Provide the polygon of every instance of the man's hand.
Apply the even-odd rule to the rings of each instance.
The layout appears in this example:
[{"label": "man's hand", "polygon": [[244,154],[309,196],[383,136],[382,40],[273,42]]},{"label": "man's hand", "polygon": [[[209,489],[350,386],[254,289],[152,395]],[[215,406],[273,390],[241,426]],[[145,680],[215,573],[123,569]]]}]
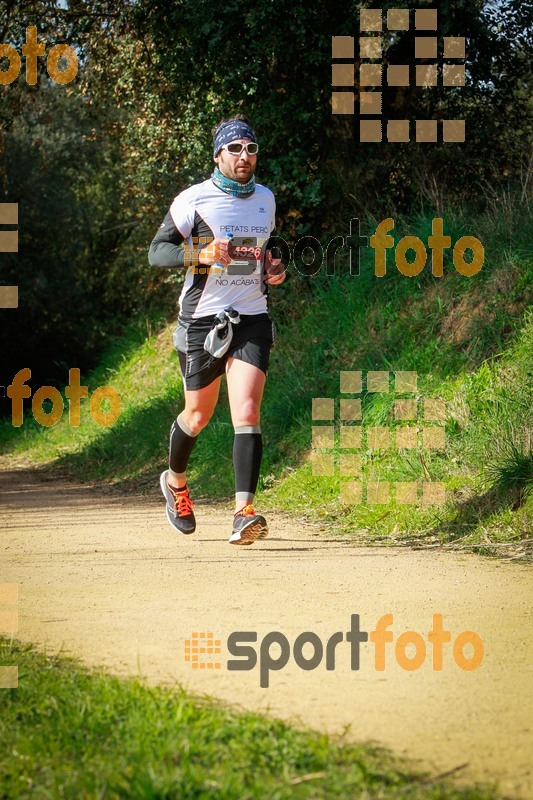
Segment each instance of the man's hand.
[{"label": "man's hand", "polygon": [[272,251],[267,250],[265,255],[264,272],[265,272],[264,283],[271,285],[280,285],[285,279],[285,274],[286,268],[280,259],[274,258],[272,255]]},{"label": "man's hand", "polygon": [[225,269],[232,259],[228,252],[229,238],[219,239],[215,238],[207,245],[200,250],[198,258],[198,263],[207,266],[217,263],[223,265]]}]

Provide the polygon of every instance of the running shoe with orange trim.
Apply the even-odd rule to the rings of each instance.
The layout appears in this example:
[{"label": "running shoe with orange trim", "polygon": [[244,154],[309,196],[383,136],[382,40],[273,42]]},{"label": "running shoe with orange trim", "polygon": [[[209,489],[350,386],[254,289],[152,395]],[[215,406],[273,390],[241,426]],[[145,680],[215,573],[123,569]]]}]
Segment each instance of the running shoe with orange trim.
[{"label": "running shoe with orange trim", "polygon": [[267,523],[264,517],[255,513],[253,505],[248,504],[234,516],[233,529],[232,533],[229,539],[229,543],[240,545],[250,545],[259,539],[264,539],[268,534],[268,528]]},{"label": "running shoe with orange trim", "polygon": [[166,511],[167,519],[173,528],[184,534],[192,534],[195,530],[196,526],[195,517],[193,511],[194,505],[189,496],[188,488],[182,491],[168,484],[169,471],[165,470],[160,477],[160,486],[163,494],[167,502]]}]

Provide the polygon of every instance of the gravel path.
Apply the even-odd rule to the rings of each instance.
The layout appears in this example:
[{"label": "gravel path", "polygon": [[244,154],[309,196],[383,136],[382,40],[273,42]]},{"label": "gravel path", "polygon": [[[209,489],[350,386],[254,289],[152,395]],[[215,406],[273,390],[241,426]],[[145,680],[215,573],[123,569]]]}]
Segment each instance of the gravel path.
[{"label": "gravel path", "polygon": [[[498,780],[501,790],[518,798],[533,797],[532,569],[459,553],[359,547],[352,541],[332,537],[280,514],[269,515],[270,538],[245,549],[227,544],[232,512],[227,505],[197,505],[198,530],[190,537],[175,535],[166,521],[162,497],[113,497],[80,485],[59,483],[29,471],[11,469],[0,472],[2,515],[0,582],[19,583],[19,639],[45,645],[48,652],[66,652],[120,674],[143,674],[151,682],[179,682],[195,693],[205,693],[248,709],[261,710],[313,728],[338,733],[346,729],[351,740],[373,740],[415,760],[415,765],[439,772],[467,764],[458,774],[465,780]],[[442,614],[453,641],[463,630],[475,631],[485,645],[481,667],[467,672],[455,664],[452,643],[444,646],[443,671],[434,671],[428,635],[435,614]],[[352,615],[359,614],[361,630],[372,631],[380,617],[392,613],[393,642],[385,646],[385,671],[375,671],[373,642],[360,644],[360,670],[351,670],[351,646],[346,640]],[[227,669],[229,634],[256,631],[258,663],[254,669],[236,671]],[[410,672],[398,665],[395,654],[398,635],[408,630],[420,633],[428,650],[419,669]],[[310,631],[324,644],[324,658],[314,670],[303,670],[294,660],[293,645],[299,633]],[[185,642],[195,633],[212,633],[221,643],[221,655],[199,654],[199,662],[221,664],[196,668],[185,657]],[[263,638],[276,630],[289,642],[290,655],[284,668],[267,670],[268,652],[273,663],[281,654],[280,646]],[[335,649],[335,670],[325,670],[327,641],[338,630],[345,635]],[[301,664],[319,651],[318,641],[304,645],[297,654]],[[405,648],[406,658],[415,654],[415,644]],[[474,649],[467,644],[463,654],[469,658]]]}]

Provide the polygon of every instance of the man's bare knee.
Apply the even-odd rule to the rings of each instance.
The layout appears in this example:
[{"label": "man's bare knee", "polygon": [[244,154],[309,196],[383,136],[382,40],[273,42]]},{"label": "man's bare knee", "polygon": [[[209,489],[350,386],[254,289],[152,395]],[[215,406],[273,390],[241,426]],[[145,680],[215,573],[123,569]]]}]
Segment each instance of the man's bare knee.
[{"label": "man's bare knee", "polygon": [[212,416],[212,412],[208,412],[200,409],[186,409],[182,413],[182,417],[187,426],[189,427],[193,435],[197,435],[209,422]]},{"label": "man's bare knee", "polygon": [[257,426],[260,422],[260,410],[261,404],[251,398],[241,403],[234,416],[236,417],[236,424],[240,426]]}]

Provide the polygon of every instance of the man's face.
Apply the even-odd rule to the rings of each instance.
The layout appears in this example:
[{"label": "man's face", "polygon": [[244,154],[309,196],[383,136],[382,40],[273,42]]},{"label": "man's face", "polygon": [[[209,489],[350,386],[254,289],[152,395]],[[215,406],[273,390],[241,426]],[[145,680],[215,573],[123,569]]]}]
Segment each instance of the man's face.
[{"label": "man's face", "polygon": [[[221,149],[218,154],[214,159],[223,175],[233,180],[245,183],[251,179],[254,174],[257,160],[257,155],[249,155],[244,148],[240,155],[232,155],[226,149]],[[244,144],[252,140],[245,138],[232,140]]]}]

